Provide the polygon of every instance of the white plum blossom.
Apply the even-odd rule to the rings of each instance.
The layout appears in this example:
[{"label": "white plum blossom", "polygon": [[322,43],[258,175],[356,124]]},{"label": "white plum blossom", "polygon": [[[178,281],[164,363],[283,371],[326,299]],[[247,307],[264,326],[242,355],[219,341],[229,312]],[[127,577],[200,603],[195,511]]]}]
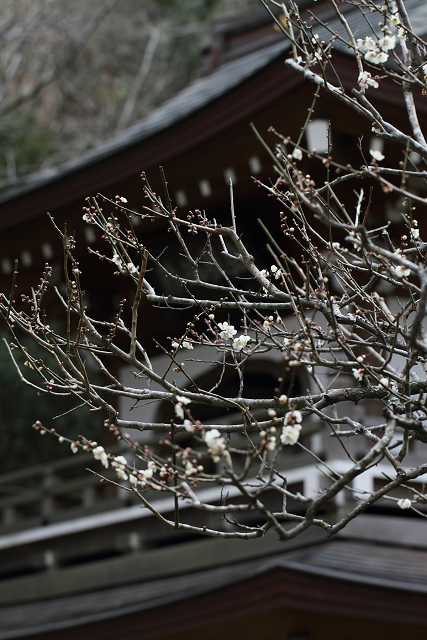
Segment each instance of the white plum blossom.
[{"label": "white plum blossom", "polygon": [[[370,73],[366,71],[364,71],[359,74],[358,81],[358,83],[362,90],[363,89],[368,89],[369,87],[378,88],[379,84],[376,80],[372,78]],[[333,246],[337,244],[339,248],[339,243],[333,243]]]},{"label": "white plum blossom", "polygon": [[144,477],[144,478],[148,479],[152,478],[153,474],[157,470],[157,466],[155,462],[150,460],[147,464],[148,469],[143,470],[140,472]]},{"label": "white plum blossom", "polygon": [[129,478],[129,482],[135,487],[137,486],[138,480],[136,476],[134,475],[130,475]]},{"label": "white plum blossom", "polygon": [[412,504],[411,499],[410,501],[407,497],[406,499],[402,499],[398,500],[397,505],[402,509],[407,509],[411,508]]},{"label": "white plum blossom", "polygon": [[284,394],[282,394],[279,398],[279,403],[283,405],[287,403],[288,399],[288,397]]},{"label": "white plum blossom", "polygon": [[128,201],[125,197],[122,196],[119,198],[120,202],[125,203],[129,202]]},{"label": "white plum blossom", "polygon": [[292,157],[297,160],[301,160],[303,156],[301,149],[297,148],[296,148],[293,150]]},{"label": "white plum blossom", "polygon": [[195,426],[189,419],[185,419],[183,423],[183,425],[186,431],[190,433],[196,432],[195,431]]},{"label": "white plum blossom", "polygon": [[188,460],[185,464],[185,474],[186,476],[190,476],[197,473],[197,468],[193,466],[193,464],[189,461]]},{"label": "white plum blossom", "polygon": [[183,396],[178,396],[176,397],[177,403],[174,408],[175,414],[178,418],[183,419],[184,419],[184,414],[183,405],[187,405],[192,401],[187,398]]},{"label": "white plum blossom", "polygon": [[250,336],[244,335],[242,334],[241,336],[234,338],[233,343],[233,347],[235,351],[240,351],[247,346],[248,342],[251,340]]},{"label": "white plum blossom", "polygon": [[353,368],[352,371],[354,378],[358,381],[362,381],[364,377],[365,373],[364,369],[362,368],[359,369]]},{"label": "white plum blossom", "polygon": [[101,462],[106,469],[109,465],[108,461],[108,457],[103,447],[102,446],[98,446],[92,450],[92,453],[95,459],[101,461]]},{"label": "white plum blossom", "polygon": [[292,445],[296,444],[299,438],[301,429],[301,425],[297,424],[289,425],[283,427],[280,437],[281,443],[285,445]]},{"label": "white plum blossom", "polygon": [[369,36],[364,39],[358,39],[357,42],[357,46],[362,53],[366,53],[368,51],[372,51],[376,50],[377,46],[377,42],[370,36]]},{"label": "white plum blossom", "polygon": [[294,410],[286,413],[285,416],[284,421],[285,425],[293,425],[296,423],[301,423],[303,418],[302,413],[298,410]]},{"label": "white plum blossom", "polygon": [[122,270],[122,261],[120,257],[117,253],[114,253],[112,260],[114,264],[118,267],[119,270]]},{"label": "white plum blossom", "polygon": [[237,331],[232,324],[231,326],[228,322],[224,322],[222,323],[218,323],[219,328],[221,329],[220,336],[223,340],[226,340],[234,338],[233,337],[237,332]]},{"label": "white plum blossom", "polygon": [[380,49],[377,49],[373,50],[368,50],[365,54],[364,56],[366,61],[371,63],[372,64],[381,64],[386,62],[388,58],[388,54],[383,51],[378,50]]},{"label": "white plum blossom", "polygon": [[128,476],[125,472],[127,465],[127,461],[125,457],[123,456],[116,456],[112,462],[111,461],[111,466],[115,469],[117,476],[122,480],[127,480]]},{"label": "white plum blossom", "polygon": [[126,265],[129,273],[132,274],[137,274],[138,272],[138,270],[136,266],[132,263],[129,263]]},{"label": "white plum blossom", "polygon": [[179,403],[177,403],[174,408],[175,415],[180,419],[184,419],[184,413],[183,406]]},{"label": "white plum blossom", "polygon": [[406,277],[410,275],[411,271],[409,268],[405,268],[405,267],[401,265],[397,265],[399,266],[392,267],[391,271],[397,278],[401,278]]},{"label": "white plum blossom", "polygon": [[204,433],[204,439],[210,450],[212,455],[216,456],[221,455],[226,448],[226,444],[224,439],[220,433],[217,429],[212,429]]},{"label": "white plum blossom", "polygon": [[399,27],[397,31],[397,36],[399,40],[401,43],[402,44],[406,42],[406,33],[404,28],[403,27]]},{"label": "white plum blossom", "polygon": [[396,27],[400,24],[400,20],[398,15],[395,13],[390,17],[388,21],[391,26]]},{"label": "white plum blossom", "polygon": [[384,377],[380,379],[380,385],[388,388],[389,386],[389,378],[385,377]]},{"label": "white plum blossom", "polygon": [[352,242],[353,246],[356,251],[361,251],[360,234],[354,231],[350,231],[349,235],[351,238],[355,238],[355,240],[349,240]]},{"label": "white plum blossom", "polygon": [[276,265],[272,265],[271,268],[271,272],[276,280],[280,278],[282,275],[282,271]]},{"label": "white plum blossom", "polygon": [[276,439],[274,436],[270,436],[268,441],[265,446],[266,449],[270,451],[272,451],[275,449],[276,445]]},{"label": "white plum blossom", "polygon": [[85,222],[89,224],[92,223],[92,217],[87,211],[82,217],[82,218]]},{"label": "white plum blossom", "polygon": [[118,467],[116,470],[116,473],[119,479],[124,480],[124,481],[128,479],[128,475],[127,475],[122,467]]},{"label": "white plum blossom", "polygon": [[70,446],[71,451],[75,454],[76,453],[77,453],[79,448],[77,443],[73,442],[72,442]]},{"label": "white plum blossom", "polygon": [[380,38],[379,43],[378,43],[382,51],[388,51],[394,49],[396,45],[396,37],[393,35],[389,35],[387,34]]},{"label": "white plum blossom", "polygon": [[194,349],[194,347],[191,341],[187,340],[182,340],[184,341],[180,342],[173,340],[171,344],[172,348],[176,349],[180,348],[184,348],[190,350]]},{"label": "white plum blossom", "polygon": [[380,150],[376,149],[370,149],[370,153],[373,158],[377,161],[382,161],[385,157],[383,153]]}]

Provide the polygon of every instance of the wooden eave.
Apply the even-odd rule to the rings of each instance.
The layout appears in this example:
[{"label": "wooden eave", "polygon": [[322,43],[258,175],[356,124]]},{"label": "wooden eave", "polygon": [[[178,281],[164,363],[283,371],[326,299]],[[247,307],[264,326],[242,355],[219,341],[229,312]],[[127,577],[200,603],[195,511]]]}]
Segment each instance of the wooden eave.
[{"label": "wooden eave", "polygon": [[281,638],[292,632],[308,633],[311,640],[325,640],[331,637],[348,640],[384,637],[396,640],[404,634],[414,640],[422,639],[426,631],[425,608],[427,601],[427,586],[422,571],[426,561],[426,552],[385,546],[380,549],[366,543],[336,540],[238,563],[219,563],[211,569],[169,577],[162,580],[112,589],[104,588],[94,592],[0,609],[5,621],[0,632],[0,640],[22,639],[74,640],[77,633],[81,640],[117,640],[125,637],[131,640],[150,639],[175,640],[217,637],[221,634],[239,640],[276,637],[280,630]]}]

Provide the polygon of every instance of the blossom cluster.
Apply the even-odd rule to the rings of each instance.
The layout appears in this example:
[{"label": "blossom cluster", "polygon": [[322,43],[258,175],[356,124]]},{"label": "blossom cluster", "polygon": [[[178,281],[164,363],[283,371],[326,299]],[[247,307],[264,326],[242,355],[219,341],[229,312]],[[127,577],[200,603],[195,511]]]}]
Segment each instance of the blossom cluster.
[{"label": "blossom cluster", "polygon": [[145,480],[152,478],[157,467],[156,463],[153,461],[149,461],[147,465],[147,469],[130,472],[126,458],[123,456],[115,456],[110,465],[114,468],[119,479],[124,481],[129,480],[130,484],[135,488],[138,484],[143,487],[147,486]]},{"label": "blossom cluster", "polygon": [[123,456],[116,456],[110,465],[114,468],[119,479],[123,480],[127,480],[128,479],[128,475],[126,473],[127,465],[127,461],[125,457]]},{"label": "blossom cluster", "polygon": [[222,323],[218,323],[218,327],[222,330],[221,331],[219,335],[224,340],[232,339],[237,332],[237,331],[232,324],[231,326],[228,322],[224,322]]},{"label": "blossom cluster", "polygon": [[[401,278],[406,277],[410,275],[411,271],[409,268],[405,267],[402,265],[399,265],[391,267],[391,271],[394,276],[398,278]],[[396,256],[400,257],[404,257],[401,249],[397,249],[394,253]]]},{"label": "blossom cluster", "polygon": [[268,278],[270,277],[270,275],[273,277],[277,280],[283,276],[284,275],[281,269],[280,269],[275,265],[270,266],[270,271],[263,269],[260,272],[263,277]]},{"label": "blossom cluster", "polygon": [[371,73],[367,71],[364,71],[359,74],[358,81],[358,83],[362,90],[366,90],[370,87],[377,88],[379,87],[379,83],[376,80],[372,78]]},{"label": "blossom cluster", "polygon": [[301,432],[302,413],[298,410],[288,411],[285,415],[284,422],[280,438],[282,444],[287,445],[293,445],[297,443]]},{"label": "blossom cluster", "polygon": [[113,256],[111,260],[116,265],[118,270],[122,273],[126,273],[138,275],[138,268],[131,262],[124,264],[121,258],[118,253],[114,252]]},{"label": "blossom cluster", "polygon": [[224,439],[216,428],[206,431],[204,435],[204,439],[213,457],[214,462],[219,462],[220,456],[223,455],[226,448],[226,444]]},{"label": "blossom cluster", "polygon": [[[119,479],[124,481],[129,480],[132,486],[136,487],[139,484],[144,487],[145,485],[145,480],[152,477],[157,466],[154,461],[148,461],[147,469],[130,472],[128,468],[128,462],[125,457],[120,455],[118,456],[112,456],[111,467],[115,469],[116,474]],[[109,457],[104,448],[95,442],[92,442],[92,453],[95,459],[100,461],[106,469],[109,465]],[[79,448],[76,443],[72,443],[71,447],[74,452]]]},{"label": "blossom cluster", "polygon": [[171,345],[173,349],[184,348],[190,350],[194,349],[192,342],[187,339],[185,339],[180,342],[176,341],[177,340],[172,341]]},{"label": "blossom cluster", "polygon": [[415,219],[413,219],[412,222],[411,232],[411,236],[413,240],[418,240],[420,236],[420,233],[418,228],[418,221]]},{"label": "blossom cluster", "polygon": [[360,382],[363,381],[364,376],[365,374],[365,370],[362,368],[358,368],[360,369],[353,368],[352,371],[353,375],[356,380]]},{"label": "blossom cluster", "polygon": [[376,65],[385,63],[390,55],[386,52],[393,49],[396,47],[396,40],[395,36],[385,34],[378,42],[370,36],[363,39],[358,39],[357,44],[358,48],[364,55],[365,60],[370,63]]},{"label": "blossom cluster", "polygon": [[250,336],[243,334],[237,337],[233,337],[238,333],[235,327],[227,322],[219,323],[218,322],[218,326],[221,330],[219,334],[223,340],[228,340],[233,339],[233,349],[236,351],[240,351],[245,348],[250,341],[251,340]]},{"label": "blossom cluster", "polygon": [[[102,446],[96,446],[92,451],[92,453],[95,459],[101,461],[101,462],[105,468],[108,468],[109,464],[108,462],[108,458],[107,454]],[[95,444],[97,443],[92,443]]]},{"label": "blossom cluster", "polygon": [[[368,62],[375,65],[383,64],[388,60],[389,52],[395,49],[398,39],[402,44],[406,38],[405,30],[400,26],[400,21],[397,6],[393,5],[392,10],[392,15],[384,23],[381,28],[384,35],[377,40],[371,36],[364,38],[359,38],[357,41],[358,50],[364,55],[364,59]],[[358,78],[358,83],[362,90],[368,89],[369,87],[378,88],[380,84],[366,71],[361,71]],[[395,28],[397,28],[396,35],[392,34]]]}]

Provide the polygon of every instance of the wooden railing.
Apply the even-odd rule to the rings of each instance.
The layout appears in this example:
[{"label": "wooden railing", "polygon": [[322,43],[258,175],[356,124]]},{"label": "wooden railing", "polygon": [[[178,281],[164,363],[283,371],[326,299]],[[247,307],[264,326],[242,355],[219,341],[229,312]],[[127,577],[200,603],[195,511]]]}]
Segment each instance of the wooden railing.
[{"label": "wooden railing", "polygon": [[[6,474],[0,476],[0,534],[43,525],[102,511],[122,507],[124,500],[129,500],[129,494],[108,483],[100,483],[99,479],[86,469],[90,468],[100,471],[92,455],[79,453],[72,457]],[[123,445],[109,449],[113,453],[123,453]],[[107,477],[114,476],[112,470],[104,470]]]}]

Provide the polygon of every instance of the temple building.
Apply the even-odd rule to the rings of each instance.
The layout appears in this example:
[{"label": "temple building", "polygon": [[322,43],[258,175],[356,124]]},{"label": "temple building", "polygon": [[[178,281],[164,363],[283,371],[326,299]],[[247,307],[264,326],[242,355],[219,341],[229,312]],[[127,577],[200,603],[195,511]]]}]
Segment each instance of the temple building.
[{"label": "temple building", "polygon": [[[220,635],[238,640],[354,640],[376,638],[424,640],[427,629],[427,522],[394,507],[379,506],[357,518],[332,540],[322,530],[311,530],[287,544],[276,540],[272,531],[265,538],[251,541],[208,539],[169,530],[127,493],[102,483],[85,471],[93,456],[81,455],[0,476],[0,639],[90,640],[177,640],[214,639]],[[78,257],[92,314],[109,319],[126,293],[122,278],[104,279],[105,266],[86,251],[103,249],[91,226],[81,220],[85,198],[99,193],[114,200],[116,194],[127,198],[129,208],[141,213],[144,202],[140,172],[145,172],[155,191],[162,192],[159,166],[163,167],[174,204],[181,211],[205,209],[210,217],[225,223],[230,214],[230,178],[233,184],[237,223],[251,252],[267,260],[257,218],[278,226],[279,205],[261,186],[273,173],[271,155],[254,134],[254,128],[272,150],[278,140],[275,131],[297,138],[313,98],[314,87],[283,63],[291,46],[276,29],[270,15],[263,10],[250,16],[214,24],[212,45],[205,50],[204,74],[149,116],[83,156],[31,182],[0,194],[0,291],[9,291],[16,257],[19,262],[18,291],[25,291],[39,280],[45,261],[53,266],[53,283],[62,286],[63,246],[46,214],[49,210],[57,225],[75,234]],[[359,143],[368,153],[373,137],[370,123],[350,112],[327,94],[322,94],[306,132],[307,147],[323,150],[330,122],[334,157],[360,165]],[[303,492],[314,492],[322,478],[318,465],[302,452],[289,456],[288,482]],[[399,86],[389,82],[385,90],[374,96],[376,107],[405,131],[409,129]],[[314,424],[306,426],[303,436],[321,458],[338,471],[345,460],[335,443]],[[165,338],[180,319],[175,313],[164,314],[146,304],[147,321],[138,336],[150,351],[153,324],[159,340]],[[357,73],[347,50],[340,47],[334,55],[335,68],[345,88],[353,88]],[[155,223],[144,241],[152,253],[163,251],[168,239],[165,226]],[[360,477],[359,491],[371,491],[382,485],[386,468],[379,465]],[[266,386],[275,374],[275,359],[260,359],[255,373]],[[425,15],[425,0],[406,0],[418,24]],[[171,514],[172,499],[160,497],[156,505],[161,513]],[[137,410],[141,419],[158,419],[151,406]],[[47,299],[53,314],[61,314],[60,305],[50,293]],[[419,103],[421,125],[427,126],[427,102]],[[386,141],[386,154],[399,160],[399,149]],[[385,215],[382,201],[371,204],[378,216]],[[330,506],[330,517],[346,506],[337,502]],[[202,366],[194,365],[194,376],[208,375]],[[329,2],[317,3],[327,18]],[[132,409],[125,401],[120,407],[124,416]],[[416,462],[420,455],[416,445],[410,454]],[[300,388],[308,384],[301,373]],[[356,12],[349,17],[357,25]],[[132,374],[123,369],[123,379]]]}]

